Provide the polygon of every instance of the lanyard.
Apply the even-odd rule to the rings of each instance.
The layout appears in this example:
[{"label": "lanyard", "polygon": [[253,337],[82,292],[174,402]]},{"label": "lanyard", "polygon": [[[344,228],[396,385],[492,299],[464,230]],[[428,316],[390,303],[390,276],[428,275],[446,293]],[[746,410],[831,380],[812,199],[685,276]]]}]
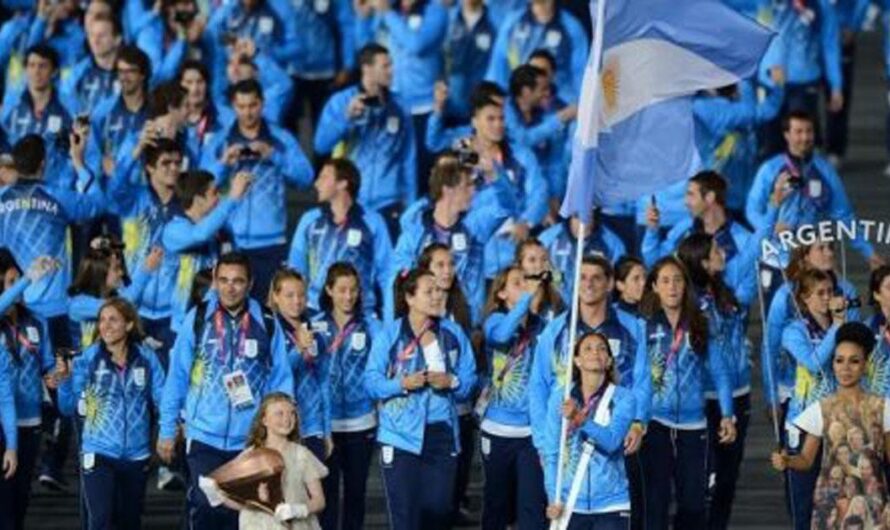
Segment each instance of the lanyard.
[{"label": "lanyard", "polygon": [[571,429],[573,432],[579,428],[585,422],[592,411],[596,409],[603,396],[608,385],[607,381],[603,381],[598,390],[587,399],[579,414],[574,417],[572,421]]},{"label": "lanyard", "polygon": [[668,355],[664,365],[666,369],[676,357],[681,348],[683,339],[686,332],[684,325],[680,325],[674,332]]},{"label": "lanyard", "polygon": [[359,324],[358,320],[353,319],[338,332],[328,349],[328,353],[331,354],[335,353],[342,345],[345,340]]},{"label": "lanyard", "polygon": [[[227,352],[231,345],[231,341],[226,339],[226,327],[222,310],[217,310],[214,315],[214,326],[216,337],[220,346],[221,358],[222,362],[225,362],[231,352]],[[241,317],[237,337],[237,349],[232,355],[237,358],[243,354],[244,346],[249,328],[249,311],[245,310],[245,314]]]},{"label": "lanyard", "polygon": [[419,344],[422,337],[433,325],[433,321],[429,318],[415,337],[398,353],[395,365],[390,372],[400,371],[403,364],[404,364],[415,356],[413,354]]}]

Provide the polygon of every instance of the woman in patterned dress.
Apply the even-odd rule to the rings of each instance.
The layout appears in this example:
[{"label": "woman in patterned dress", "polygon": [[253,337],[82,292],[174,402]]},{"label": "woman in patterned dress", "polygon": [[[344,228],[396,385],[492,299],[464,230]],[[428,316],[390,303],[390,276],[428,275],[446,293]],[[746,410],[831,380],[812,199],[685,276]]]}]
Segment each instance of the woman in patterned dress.
[{"label": "woman in patterned dress", "polygon": [[772,456],[773,467],[781,472],[787,469],[806,471],[813,467],[821,447],[822,451],[821,468],[813,497],[813,509],[811,524],[812,530],[827,530],[849,528],[882,529],[881,523],[887,516],[887,488],[881,472],[882,462],[886,461],[890,427],[890,408],[885,397],[869,393],[861,385],[868,363],[868,357],[875,345],[874,335],[868,327],[857,322],[843,324],[837,331],[832,367],[837,383],[836,391],[812,403],[792,422],[808,434],[798,455],[790,455],[785,450],[774,452]]}]

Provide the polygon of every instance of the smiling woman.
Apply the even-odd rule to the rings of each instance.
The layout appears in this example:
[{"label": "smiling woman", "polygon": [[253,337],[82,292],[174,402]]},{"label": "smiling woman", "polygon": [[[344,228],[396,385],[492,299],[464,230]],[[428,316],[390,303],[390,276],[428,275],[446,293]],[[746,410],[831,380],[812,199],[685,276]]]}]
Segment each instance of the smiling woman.
[{"label": "smiling woman", "polygon": [[890,408],[886,398],[866,392],[861,385],[868,363],[868,358],[875,345],[875,336],[867,326],[856,321],[840,326],[836,334],[832,363],[833,372],[838,385],[836,392],[812,403],[793,422],[808,435],[799,454],[791,455],[785,450],[774,452],[772,456],[773,467],[778,470],[810,471],[817,464],[818,452],[822,449],[821,466],[813,497],[812,528],[846,528],[859,521],[866,528],[885,520],[889,511],[886,487],[875,473],[886,459],[890,439],[886,433],[890,428]]}]

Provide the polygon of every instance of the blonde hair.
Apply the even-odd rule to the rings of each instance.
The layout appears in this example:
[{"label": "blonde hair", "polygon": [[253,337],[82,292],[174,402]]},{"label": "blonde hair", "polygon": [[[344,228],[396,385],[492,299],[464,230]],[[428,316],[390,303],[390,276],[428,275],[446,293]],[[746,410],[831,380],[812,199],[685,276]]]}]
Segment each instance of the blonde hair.
[{"label": "blonde hair", "polygon": [[300,443],[300,430],[299,426],[300,420],[299,412],[295,402],[289,395],[283,392],[273,392],[266,395],[261,403],[251,424],[246,444],[247,447],[256,448],[264,447],[268,433],[267,429],[263,422],[268,407],[275,403],[281,402],[285,402],[289,404],[294,408],[295,416],[295,424],[293,430],[288,434],[287,439],[296,443]]},{"label": "blonde hair", "polygon": [[306,289],[307,285],[307,282],[301,274],[295,270],[290,268],[282,268],[277,271],[272,278],[267,298],[267,307],[274,311],[276,314],[280,312],[274,300],[274,295],[280,291],[284,282],[287,280],[294,280],[300,282]]}]

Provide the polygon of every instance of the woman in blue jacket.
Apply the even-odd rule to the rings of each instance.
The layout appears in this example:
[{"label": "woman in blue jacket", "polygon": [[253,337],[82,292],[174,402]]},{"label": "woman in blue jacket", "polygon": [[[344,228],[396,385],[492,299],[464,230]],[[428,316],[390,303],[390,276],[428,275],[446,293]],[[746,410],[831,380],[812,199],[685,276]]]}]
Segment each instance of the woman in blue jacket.
[{"label": "woman in blue jacket", "polygon": [[[457,324],[471,340],[476,361],[477,374],[485,366],[477,356],[481,349],[482,336],[478,323],[473,322],[473,315],[481,315],[483,307],[470,308],[458,278],[453,255],[449,247],[441,243],[430,243],[419,256],[417,267],[432,273],[444,295],[442,300],[443,316]],[[470,522],[468,511],[469,499],[467,493],[475,447],[477,424],[473,414],[473,403],[477,394],[473,391],[466,398],[456,401],[460,430],[460,447],[452,510],[455,525]]]},{"label": "woman in blue jacket", "polygon": [[50,258],[37,258],[24,276],[9,249],[0,248],[0,330],[0,356],[4,356],[9,369],[7,375],[14,397],[17,433],[11,440],[17,440],[18,467],[15,475],[5,479],[0,479],[0,511],[11,513],[17,529],[24,528],[24,520],[29,502],[32,478],[40,446],[43,419],[42,408],[44,393],[44,377],[50,385],[54,381],[51,377],[55,362],[45,325],[25,307],[21,297],[27,287],[40,279],[55,266]]},{"label": "woman in blue jacket", "polygon": [[[733,407],[736,417],[736,439],[732,444],[716,445],[720,429],[721,413],[713,381],[707,377],[705,389],[709,442],[712,447],[715,460],[711,465],[716,477],[709,514],[709,528],[713,530],[727,528],[743,454],[750,413],[751,369],[751,347],[746,335],[747,302],[745,293],[735,291],[724,282],[725,256],[714,237],[704,233],[697,233],[689,236],[680,243],[677,254],[689,272],[700,310],[704,312],[709,324],[709,343],[716,347],[728,374],[733,396]],[[754,270],[755,263],[752,259],[747,270]]]},{"label": "woman in blue jacket", "polygon": [[[646,528],[653,530],[667,529],[671,502],[674,497],[678,503],[674,529],[700,529],[706,527],[707,448],[707,423],[705,411],[705,386],[710,375],[718,395],[720,417],[718,437],[721,444],[732,443],[736,436],[731,386],[726,367],[718,346],[709,340],[708,320],[696,303],[692,282],[684,265],[675,257],[665,257],[656,262],[649,274],[641,303],[642,318],[636,361],[648,364],[642,372],[644,390],[640,393],[649,397],[642,421],[649,423],[641,446],[645,486]],[[674,483],[677,489],[675,498],[671,493]]]},{"label": "woman in blue jacket", "polygon": [[379,331],[380,323],[371,315],[363,315],[358,271],[349,263],[335,262],[328,269],[323,291],[318,299],[323,312],[313,319],[312,326],[322,338],[326,354],[329,358],[329,375],[331,419],[333,450],[326,464],[329,473],[323,481],[326,508],[321,516],[322,527],[337,529],[339,516],[340,482],[342,478],[344,493],[343,530],[361,530],[364,521],[366,484],[373,451],[377,420],[373,403],[362,385],[362,378],[373,341]]},{"label": "woman in blue jacket", "polygon": [[7,528],[13,528],[15,510],[8,504],[12,498],[10,488],[15,486],[11,479],[15,476],[18,464],[16,413],[14,395],[10,376],[11,372],[10,360],[4,351],[0,358],[0,459],[0,512],[0,527]]},{"label": "woman in blue jacket", "polygon": [[[807,436],[793,424],[798,415],[812,403],[824,397],[834,389],[834,381],[830,363],[832,358],[837,330],[846,320],[846,301],[843,296],[834,295],[834,284],[829,273],[814,269],[805,271],[798,277],[794,296],[801,315],[785,327],[782,333],[782,349],[794,363],[794,384],[785,425],[788,455],[795,455],[799,453]],[[786,480],[793,527],[797,530],[810,528],[813,505],[813,493],[820,468],[818,460],[809,471],[786,470]]]},{"label": "woman in blue jacket", "polygon": [[487,367],[483,390],[477,402],[476,412],[481,422],[481,448],[486,479],[484,489],[482,526],[484,530],[504,530],[510,521],[510,506],[516,503],[516,524],[521,530],[545,527],[546,496],[543,487],[543,472],[538,454],[532,440],[528,390],[535,343],[544,326],[543,320],[536,314],[542,303],[544,293],[539,279],[528,280],[521,268],[515,265],[497,275],[491,287],[486,307],[485,331]]},{"label": "woman in blue jacket", "polygon": [[613,305],[616,309],[634,317],[639,317],[639,305],[645,285],[646,273],[645,265],[642,260],[633,256],[626,255],[620,258],[614,265],[615,275],[615,288],[613,292]]},{"label": "woman in blue jacket", "polygon": [[[563,389],[553,392],[547,409],[547,445],[542,452],[545,462],[545,478],[549,504],[546,513],[549,519],[558,519],[570,530],[625,530],[629,528],[630,516],[630,496],[624,456],[624,439],[633,421],[636,409],[635,399],[631,391],[616,384],[614,357],[607,336],[597,332],[588,332],[581,337],[574,348],[572,387],[569,400],[563,401]],[[555,483],[560,449],[567,451],[563,461],[564,478],[558,497]],[[563,417],[569,424],[566,446],[559,448],[560,433]]]},{"label": "woman in blue jacket", "polygon": [[307,284],[302,275],[291,269],[282,269],[274,274],[270,287],[268,305],[277,315],[276,335],[280,340],[272,342],[284,347],[293,374],[294,386],[293,394],[297,401],[300,419],[300,431],[303,443],[319,461],[324,462],[334,449],[331,434],[331,416],[330,355],[325,348],[320,336],[314,333],[320,330],[321,323],[311,324],[307,315]]},{"label": "woman in blue jacket", "polygon": [[379,423],[377,439],[381,447],[381,460],[390,524],[393,530],[424,530],[450,527],[450,514],[459,445],[459,426],[455,401],[463,399],[473,390],[476,380],[474,359],[469,340],[459,326],[441,316],[441,292],[434,275],[426,271],[416,269],[399,277],[397,285],[396,312],[399,318],[384,327],[373,346],[364,375],[364,386],[373,399],[378,401]]},{"label": "woman in blue jacket", "polygon": [[844,278],[840,278],[836,271],[835,251],[832,242],[817,242],[810,245],[802,245],[792,250],[791,255],[780,285],[769,303],[762,353],[762,364],[771,368],[763,370],[765,395],[768,406],[779,406],[780,422],[784,422],[784,418],[793,387],[794,379],[793,364],[786,356],[781,345],[783,331],[791,322],[801,317],[800,311],[793,299],[798,279],[804,271],[812,269],[820,270],[832,276],[834,283],[834,293],[847,299],[846,318],[851,321],[860,319],[860,302],[856,288]]},{"label": "woman in blue jacket", "polygon": [[97,238],[91,244],[94,248],[89,249],[81,260],[77,274],[68,291],[69,298],[68,315],[70,321],[73,344],[80,349],[84,349],[92,345],[95,335],[97,314],[104,301],[113,296],[120,296],[133,303],[138,302],[152,272],[160,266],[162,255],[160,248],[153,248],[131,279],[128,277],[121,249],[123,245],[116,247],[114,242],[105,238]]},{"label": "woman in blue jacket", "polygon": [[76,358],[71,366],[60,358],[59,364],[62,381],[59,386],[59,404],[62,414],[73,415],[76,407],[84,418],[80,452],[82,484],[86,513],[85,527],[91,530],[104,530],[108,528],[140,528],[146,482],[148,477],[152,420],[159,404],[164,381],[164,372],[154,351],[141,342],[143,334],[137,311],[131,303],[121,298],[112,298],[104,303],[98,313],[98,341]]}]

